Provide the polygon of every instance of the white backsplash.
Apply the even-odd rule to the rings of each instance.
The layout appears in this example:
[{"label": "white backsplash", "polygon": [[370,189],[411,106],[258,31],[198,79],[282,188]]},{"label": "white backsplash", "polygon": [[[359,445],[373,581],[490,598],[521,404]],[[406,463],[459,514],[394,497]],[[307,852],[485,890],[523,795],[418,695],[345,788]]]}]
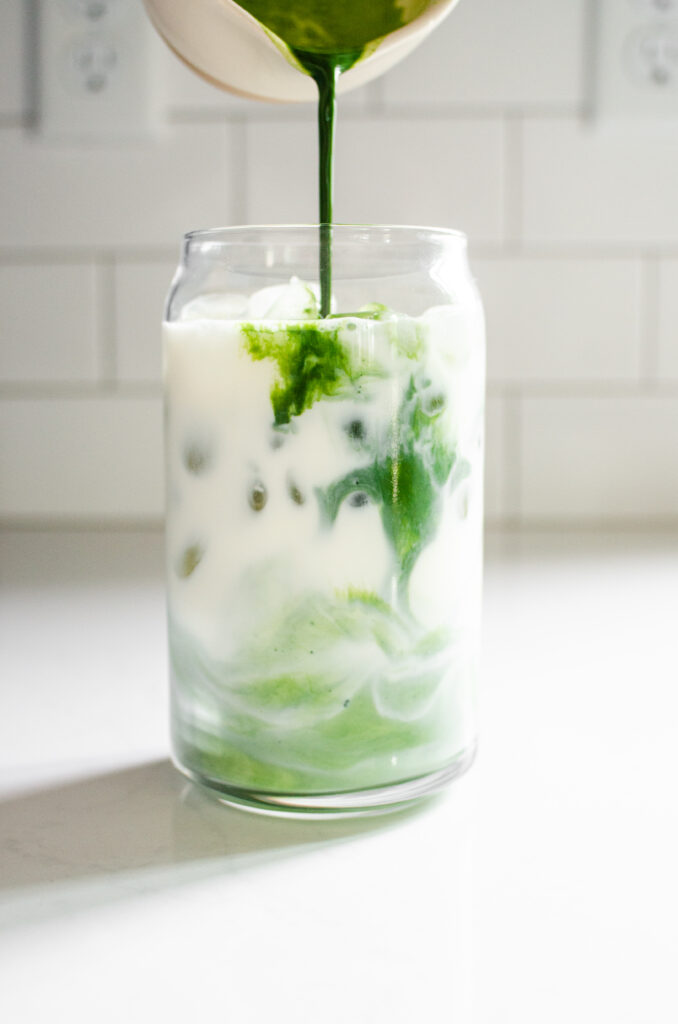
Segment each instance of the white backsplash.
[{"label": "white backsplash", "polygon": [[[435,224],[464,229],[488,314],[487,519],[515,523],[678,522],[678,124],[613,126],[593,124],[586,115],[587,3],[583,0],[464,0],[439,31],[399,68],[341,102],[337,146],[336,219]],[[218,224],[315,219],[314,114],[311,108],[262,105],[228,96],[206,85],[166,54],[167,127],[160,137],[137,146],[88,148],[49,145],[34,134],[25,93],[24,1],[2,0],[0,21],[0,518],[13,522],[158,521],[163,517],[159,319],[183,231]]]}]

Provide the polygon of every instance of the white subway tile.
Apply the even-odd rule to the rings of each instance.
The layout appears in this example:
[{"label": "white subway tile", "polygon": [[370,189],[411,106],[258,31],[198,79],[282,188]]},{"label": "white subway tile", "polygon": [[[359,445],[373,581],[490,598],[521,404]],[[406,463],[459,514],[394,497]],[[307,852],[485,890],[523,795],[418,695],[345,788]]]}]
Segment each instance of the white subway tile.
[{"label": "white subway tile", "polygon": [[526,122],[524,128],[523,185],[524,238],[534,242],[662,244],[678,242],[678,133],[667,127],[652,129],[646,125],[618,127],[565,120],[534,119]]},{"label": "white subway tile", "polygon": [[527,520],[591,520],[628,521],[678,519],[678,398],[637,396],[633,397],[524,398],[522,424],[522,515]]},{"label": "white subway tile", "polygon": [[[335,221],[340,222],[419,224],[460,228],[468,233],[472,241],[498,241],[502,234],[502,125],[497,121],[434,119],[359,119],[340,122],[335,147]],[[317,169],[315,124],[252,122],[247,129],[248,219],[252,222],[316,221],[317,217]]]},{"label": "white subway tile", "polygon": [[473,240],[500,240],[502,232],[502,155],[503,131],[500,122],[474,121],[400,119],[392,121],[358,121],[347,123],[339,142],[337,174],[337,209],[343,219],[363,222],[410,223],[459,228]]},{"label": "white subway tile", "polygon": [[639,260],[615,260],[554,258],[521,258],[475,259],[472,266],[477,275],[487,314],[488,332],[488,376],[498,382],[543,381],[587,381],[637,379],[641,362],[640,265]]},{"label": "white subway tile", "polygon": [[115,321],[117,378],[123,381],[148,381],[159,382],[161,373],[161,328],[165,299],[177,264],[177,260],[150,263],[126,262],[118,264],[115,269]]},{"label": "white subway tile", "polygon": [[293,120],[286,124],[276,121],[250,122],[247,127],[246,158],[247,201],[247,222],[252,223],[297,223],[317,221],[317,188],[316,173],[317,150],[316,129],[311,118],[302,123]]},{"label": "white subway tile", "polygon": [[26,101],[24,86],[24,62],[25,56],[24,35],[26,12],[25,0],[3,0],[0,4],[0,115],[20,115],[25,111]]},{"label": "white subway tile", "polygon": [[98,398],[16,400],[7,399],[0,401],[0,516],[7,518],[60,518],[115,520],[161,518],[163,506],[162,416],[160,399],[102,397]]},{"label": "white subway tile", "polygon": [[18,128],[0,131],[0,159],[4,183],[0,195],[0,244],[8,246],[70,245],[103,246],[176,243],[186,230],[228,222],[234,215],[236,190],[231,162],[236,144],[226,125],[188,125],[174,127],[161,136],[143,143],[92,148],[50,144]]},{"label": "white subway tile", "polygon": [[0,347],[0,382],[62,382],[95,380],[98,372],[98,343],[96,321],[96,287],[94,267],[82,265],[0,265],[0,312],[2,319]]},{"label": "white subway tile", "polygon": [[532,108],[550,104],[576,106],[581,99],[584,31],[584,0],[485,0],[464,0],[414,53],[383,78],[384,100],[396,104],[527,105]]},{"label": "white subway tile", "polygon": [[678,259],[660,263],[659,277],[659,376],[664,379],[678,380]]}]

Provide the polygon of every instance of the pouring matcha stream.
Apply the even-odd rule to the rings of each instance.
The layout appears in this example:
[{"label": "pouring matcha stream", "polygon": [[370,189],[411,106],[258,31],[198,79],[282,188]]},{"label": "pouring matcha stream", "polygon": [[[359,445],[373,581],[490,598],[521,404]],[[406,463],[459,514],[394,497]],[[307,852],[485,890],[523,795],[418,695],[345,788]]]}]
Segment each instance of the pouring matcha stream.
[{"label": "pouring matcha stream", "polygon": [[371,52],[381,39],[414,20],[435,4],[435,0],[371,0],[369,4],[347,0],[333,4],[325,0],[298,0],[284,5],[268,0],[241,0],[240,5],[288,48],[289,52],[303,70],[314,79],[318,92],[318,182],[320,241],[319,272],[321,298],[320,315],[324,318],[330,313],[332,278],[332,251],[333,151],[337,85],[339,77]]},{"label": "pouring matcha stream", "polygon": [[356,62],[360,55],[360,50],[337,55],[325,55],[296,50],[295,54],[302,65],[315,80],[318,90],[318,160],[319,242],[320,316],[324,318],[330,313],[332,280],[332,226],[333,184],[333,149],[336,112],[336,86],[339,75]]}]

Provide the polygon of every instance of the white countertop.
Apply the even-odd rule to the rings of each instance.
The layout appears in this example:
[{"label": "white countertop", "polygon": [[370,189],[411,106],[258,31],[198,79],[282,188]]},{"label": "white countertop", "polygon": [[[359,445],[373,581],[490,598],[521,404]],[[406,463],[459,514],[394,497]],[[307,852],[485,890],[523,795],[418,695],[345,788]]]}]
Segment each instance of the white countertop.
[{"label": "white countertop", "polygon": [[478,762],[445,795],[413,811],[379,819],[337,822],[272,820],[221,806],[182,778],[167,761],[164,613],[160,539],[155,533],[8,533],[1,534],[0,835],[0,1021],[81,1024],[168,1022],[338,1024],[574,1024],[674,1024],[678,1016],[678,539],[675,535],[492,535],[487,550],[482,731]]}]

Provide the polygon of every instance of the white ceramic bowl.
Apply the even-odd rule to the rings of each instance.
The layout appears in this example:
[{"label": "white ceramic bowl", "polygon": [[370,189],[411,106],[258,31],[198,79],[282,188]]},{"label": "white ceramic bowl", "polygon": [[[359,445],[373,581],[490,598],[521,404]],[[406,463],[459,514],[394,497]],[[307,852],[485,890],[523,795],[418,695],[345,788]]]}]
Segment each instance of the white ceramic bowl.
[{"label": "white ceramic bowl", "polygon": [[[276,42],[257,20],[231,0],[144,0],[146,9],[156,29],[173,51],[196,72],[217,86],[232,92],[263,101],[300,102],[314,100],[317,94],[313,81],[296,67],[282,43]],[[379,75],[413,50],[456,4],[458,0],[439,0],[418,18],[387,36],[366,56],[340,77],[338,92],[345,92]]]}]

